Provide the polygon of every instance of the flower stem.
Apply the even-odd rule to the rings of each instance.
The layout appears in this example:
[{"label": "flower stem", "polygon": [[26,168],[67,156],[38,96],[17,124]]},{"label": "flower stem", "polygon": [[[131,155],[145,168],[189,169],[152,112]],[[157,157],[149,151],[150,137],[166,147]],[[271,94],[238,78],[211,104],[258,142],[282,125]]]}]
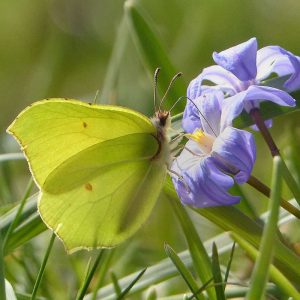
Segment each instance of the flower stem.
[{"label": "flower stem", "polygon": [[259,108],[253,108],[250,112],[250,114],[256,125],[259,129],[270,150],[273,157],[276,156],[280,155],[280,154],[279,150],[274,141],[268,129],[265,124],[264,120],[261,116]]},{"label": "flower stem", "polygon": [[[258,179],[255,177],[251,175],[248,180],[247,183],[254,188],[260,192],[264,195],[268,197],[270,197],[271,192],[270,188],[263,183]],[[300,219],[300,210],[299,210],[287,201],[283,199],[281,199],[281,207],[283,208],[292,214],[299,219]]]},{"label": "flower stem", "polygon": [[[274,141],[268,129],[265,124],[264,120],[261,116],[259,108],[253,108],[250,112],[250,114],[255,123],[259,129],[262,135],[270,150],[273,157],[276,156],[280,156],[280,154],[279,150]],[[293,194],[295,198],[299,205],[300,205],[300,189],[296,181],[288,169],[282,157],[281,156],[282,163],[283,177],[290,190]]]}]

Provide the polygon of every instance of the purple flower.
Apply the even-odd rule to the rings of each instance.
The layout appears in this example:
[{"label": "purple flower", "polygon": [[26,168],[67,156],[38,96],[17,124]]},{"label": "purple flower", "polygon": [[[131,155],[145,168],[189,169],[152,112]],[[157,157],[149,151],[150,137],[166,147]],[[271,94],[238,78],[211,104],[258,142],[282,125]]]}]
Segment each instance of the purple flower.
[{"label": "purple flower", "polygon": [[189,140],[181,153],[174,161],[171,168],[173,172],[172,177],[173,183],[182,203],[198,207],[205,207],[225,205],[231,205],[239,202],[239,197],[230,195],[227,191],[236,182],[240,184],[247,181],[251,173],[256,155],[256,150],[254,140],[252,134],[246,131],[240,130],[229,126],[222,130],[222,107],[224,100],[223,92],[212,92],[199,97],[193,101],[194,110],[191,106],[185,112],[183,119],[183,126],[187,129]]},{"label": "purple flower", "polygon": [[[300,58],[278,46],[271,46],[265,47],[257,51],[257,42],[255,37],[249,40],[219,53],[213,52],[213,59],[217,64],[204,69],[202,73],[191,82],[188,88],[187,95],[190,99],[195,99],[201,95],[217,89],[221,90],[228,97],[223,108],[225,112],[222,118],[226,118],[225,127],[231,124],[233,119],[242,112],[243,108],[249,113],[252,108],[259,107],[259,103],[267,100],[283,106],[295,106],[295,100],[285,91],[271,87],[265,86],[260,86],[261,82],[275,72],[279,76],[291,75],[284,85],[287,90],[290,91],[300,88]],[[208,86],[202,84],[205,79],[216,84],[215,86]]]}]

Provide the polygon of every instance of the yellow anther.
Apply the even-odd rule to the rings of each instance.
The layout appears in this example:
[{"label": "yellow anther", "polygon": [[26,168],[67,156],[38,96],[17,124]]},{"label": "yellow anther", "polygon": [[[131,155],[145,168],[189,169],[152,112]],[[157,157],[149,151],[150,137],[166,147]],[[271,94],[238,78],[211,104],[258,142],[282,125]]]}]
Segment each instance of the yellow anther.
[{"label": "yellow anther", "polygon": [[210,152],[211,152],[212,148],[215,138],[209,134],[208,133],[204,133],[201,129],[197,129],[192,133],[194,134],[186,134],[186,135],[188,138],[193,140],[198,143],[199,146],[202,151],[203,152],[207,154]]}]

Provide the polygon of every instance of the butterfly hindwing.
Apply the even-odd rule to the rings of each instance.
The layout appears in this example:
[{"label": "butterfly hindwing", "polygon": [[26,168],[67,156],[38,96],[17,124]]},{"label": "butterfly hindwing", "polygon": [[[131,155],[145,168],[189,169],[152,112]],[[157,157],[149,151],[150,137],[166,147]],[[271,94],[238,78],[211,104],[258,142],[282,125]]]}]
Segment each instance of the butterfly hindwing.
[{"label": "butterfly hindwing", "polygon": [[[79,176],[76,186],[69,185],[67,189],[57,189],[50,186],[57,181],[64,180],[65,176],[71,175],[76,176],[76,172],[85,174],[85,162],[77,164],[74,160],[74,166],[70,163],[57,172],[47,187],[48,192],[43,190],[39,202],[39,211],[46,224],[55,231],[62,240],[69,251],[75,250],[79,248],[113,247],[129,237],[138,230],[148,217],[158,197],[166,175],[166,166],[162,164],[145,157],[145,153],[149,154],[149,149],[155,149],[155,140],[149,136],[146,141],[144,134],[134,134],[128,138],[135,141],[141,148],[148,149],[143,155],[133,157],[129,160],[124,160],[124,153],[120,154],[121,160],[117,161],[117,154],[115,162],[100,166],[96,158],[101,156],[94,155],[94,161],[99,167],[92,176]],[[119,139],[116,139],[116,153],[124,148],[120,143]],[[103,149],[99,146],[99,154]]]}]

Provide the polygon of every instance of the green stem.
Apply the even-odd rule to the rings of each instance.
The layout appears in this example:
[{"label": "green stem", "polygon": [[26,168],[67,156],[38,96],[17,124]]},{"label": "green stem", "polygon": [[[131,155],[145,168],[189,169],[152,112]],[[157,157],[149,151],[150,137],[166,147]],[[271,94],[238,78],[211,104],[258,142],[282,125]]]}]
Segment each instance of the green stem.
[{"label": "green stem", "polygon": [[48,259],[54,243],[55,237],[55,233],[53,232],[48,246],[46,252],[41,266],[35,283],[32,294],[31,299],[32,300],[36,299],[36,295],[43,276]]},{"label": "green stem", "polygon": [[[271,191],[271,189],[255,177],[251,175],[248,180],[247,183],[254,188],[260,192],[264,195],[268,197],[270,197]],[[299,210],[287,201],[283,199],[281,199],[281,207],[283,208],[292,214],[299,219],[300,219],[300,210]]]},{"label": "green stem", "polygon": [[28,199],[29,196],[33,186],[33,181],[32,177],[31,177],[26,188],[23,198],[21,200],[20,205],[16,213],[15,217],[9,227],[5,236],[3,243],[3,248],[4,250],[7,246],[7,244],[11,235],[13,231],[16,227],[18,223],[20,216],[22,212],[27,199]]},{"label": "green stem", "polygon": [[77,295],[76,300],[82,300],[85,295],[91,281],[98,266],[100,262],[104,252],[104,250],[100,250],[100,251],[94,263],[92,268],[86,278],[80,290]]},{"label": "green stem", "polygon": [[266,126],[264,121],[260,114],[260,112],[259,108],[255,108],[250,111],[250,114],[255,123],[259,129],[270,150],[273,157],[275,156],[279,156],[280,155],[279,150],[274,141],[267,127]]},{"label": "green stem", "polygon": [[281,192],[282,178],[281,165],[281,161],[280,157],[275,157],[273,161],[272,188],[270,199],[269,209],[270,213],[266,224],[263,233],[258,257],[255,264],[254,270],[251,277],[251,287],[247,296],[246,300],[253,300],[262,299],[264,294],[268,278],[269,271],[273,255],[273,248],[275,237],[275,233],[277,229],[277,225],[281,198],[280,199]]}]

